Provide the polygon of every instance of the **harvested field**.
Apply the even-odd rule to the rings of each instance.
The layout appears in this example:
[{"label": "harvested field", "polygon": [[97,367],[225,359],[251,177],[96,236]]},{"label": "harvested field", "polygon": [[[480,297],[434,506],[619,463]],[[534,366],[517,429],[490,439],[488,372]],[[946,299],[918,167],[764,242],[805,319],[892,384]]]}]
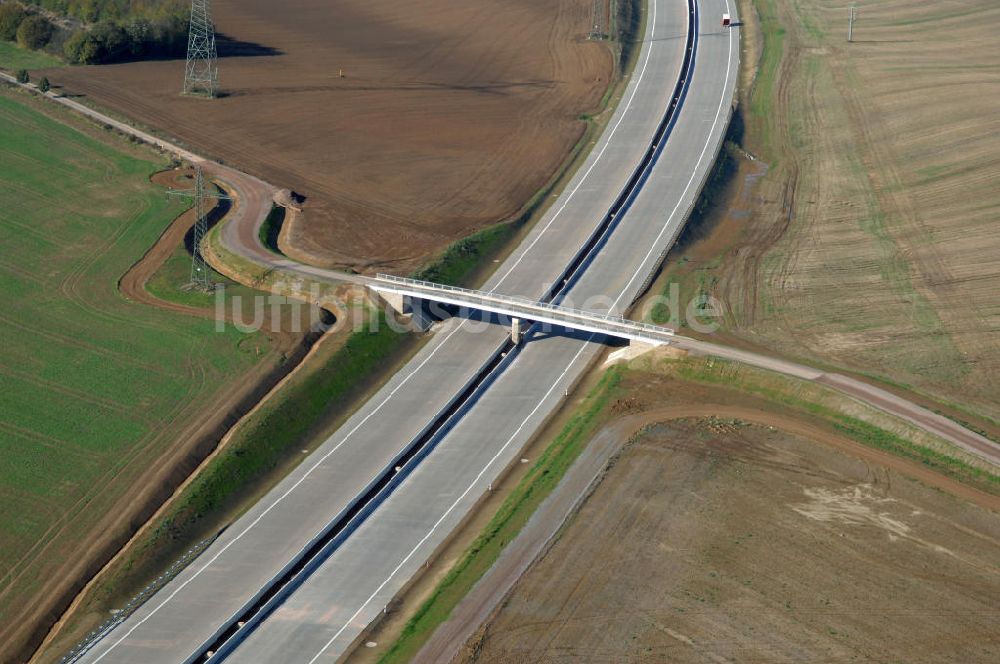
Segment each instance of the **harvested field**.
[{"label": "harvested field", "polygon": [[614,72],[613,54],[605,43],[586,41],[594,4],[589,0],[549,0],[515,3],[487,0],[458,3],[429,0],[422,2],[293,0],[289,2],[220,0],[213,5],[220,37],[220,77],[226,97],[213,101],[180,97],[183,61],[161,61],[46,71],[53,83],[177,138],[188,145],[306,196],[305,212],[290,238],[296,256],[326,265],[412,268],[456,239],[515,215],[558,169],[587,128],[580,114],[595,112]]},{"label": "harvested field", "polygon": [[[731,420],[751,422],[830,449],[830,456],[802,454],[800,472],[828,478],[826,459],[842,459],[850,467],[871,469],[872,482],[905,482],[933,495],[949,495],[957,505],[970,504],[1000,515],[1000,477],[990,464],[956,450],[933,435],[817,383],[788,378],[768,371],[709,357],[691,357],[682,352],[663,347],[591,376],[585,398],[574,399],[553,419],[525,455],[538,460],[526,471],[511,470],[512,486],[497,485],[492,508],[485,509],[484,518],[462,530],[403,601],[399,613],[364,637],[378,644],[355,653],[358,661],[403,662],[450,662],[470,638],[466,655],[478,653],[482,640],[475,638],[476,629],[494,612],[517,581],[553,539],[558,543],[562,523],[579,499],[587,497],[587,487],[620,446],[648,425],[686,418],[713,418],[711,429],[728,434]],[[524,645],[547,638],[536,634],[517,643],[518,651],[489,651],[501,661],[548,661],[560,658]],[[595,650],[594,661],[674,661],[662,655],[648,656],[613,645]],[[552,574],[566,574],[569,586],[580,581],[582,596],[590,589],[578,570],[604,570],[604,563],[590,561]],[[631,497],[637,510],[654,492],[655,486],[644,485]],[[628,532],[629,516],[603,544],[618,543],[618,533]],[[712,463],[723,464],[730,443],[713,451]],[[569,662],[594,642],[585,640],[581,650],[567,649]],[[559,598],[545,609],[557,614],[562,610]],[[613,601],[607,615],[616,616],[617,606]],[[734,661],[773,661],[737,657]],[[615,479],[617,492],[626,479]],[[785,554],[775,548],[775,560]],[[610,476],[618,472],[612,461]]]},{"label": "harvested field", "polygon": [[668,271],[692,291],[711,291],[727,304],[727,331],[746,342],[883,379],[1000,422],[1000,235],[995,231],[1000,189],[991,185],[1000,175],[1000,51],[994,47],[1000,20],[1000,6],[989,0],[927,3],[914,0],[893,0],[860,6],[854,43],[846,43],[847,5],[826,0],[758,1],[760,33],[749,2],[743,2],[744,39],[750,51],[763,53],[754,89],[742,99],[745,124],[742,143],[759,161],[746,161],[713,235],[678,253]]},{"label": "harvested field", "polygon": [[[974,504],[911,480],[894,466],[843,452],[853,444],[829,432],[790,422],[787,416],[708,401],[693,408],[717,412],[717,416],[676,419],[650,425],[628,443],[545,556],[520,580],[500,610],[469,643],[462,662],[828,662],[833,661],[994,662],[1000,654],[995,628],[1000,578],[995,552],[1000,539],[1000,520],[995,497],[980,496]],[[680,417],[684,407],[675,405],[671,416]]]}]

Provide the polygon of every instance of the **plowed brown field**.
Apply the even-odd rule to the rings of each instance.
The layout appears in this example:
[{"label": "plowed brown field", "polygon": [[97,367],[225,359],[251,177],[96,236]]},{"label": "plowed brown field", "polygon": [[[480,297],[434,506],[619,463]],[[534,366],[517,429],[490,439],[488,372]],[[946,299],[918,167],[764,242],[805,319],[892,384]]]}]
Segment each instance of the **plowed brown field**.
[{"label": "plowed brown field", "polygon": [[626,446],[550,550],[520,579],[509,597],[456,661],[467,663],[556,662],[994,662],[1000,650],[995,631],[1000,574],[994,555],[1000,530],[998,514],[922,484],[872,459],[843,454],[839,437],[805,428],[751,409],[750,416],[774,427],[733,419],[732,407],[716,406],[720,417],[672,420],[649,426]]},{"label": "plowed brown field", "polygon": [[176,60],[46,71],[54,83],[172,136],[194,148],[307,196],[305,214],[292,239],[297,255],[325,264],[412,266],[458,238],[516,214],[562,165],[587,127],[579,115],[596,110],[614,69],[613,54],[605,44],[585,40],[593,9],[592,0],[471,0],[459,3],[436,0],[402,3],[385,0],[289,0],[220,0],[213,4],[220,41],[220,78],[225,97],[214,101],[180,97],[184,62]]}]

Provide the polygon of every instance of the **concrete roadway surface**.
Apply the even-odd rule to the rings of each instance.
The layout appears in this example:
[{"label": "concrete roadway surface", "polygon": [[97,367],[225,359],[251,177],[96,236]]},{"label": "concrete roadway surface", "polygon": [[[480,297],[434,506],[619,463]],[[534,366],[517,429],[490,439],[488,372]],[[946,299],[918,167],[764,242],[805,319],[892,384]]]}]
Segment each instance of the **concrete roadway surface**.
[{"label": "concrete roadway surface", "polygon": [[[420,354],[295,472],[230,528],[201,557],[83,657],[83,661],[128,662],[178,662],[211,637],[215,629],[247,603],[321,528],[347,505],[379,470],[441,410],[506,334],[495,327],[480,334],[464,334],[471,324],[450,320]],[[360,544],[333,557],[289,602],[308,603],[308,593],[320,593],[320,603],[302,621],[325,660],[340,652],[392,596],[469,506],[560,398],[559,388],[570,383],[598,348],[565,338],[553,337],[532,342],[514,365],[510,377],[488,390],[499,395],[476,406],[478,424],[457,428],[428,459],[464,463],[455,479],[476,478],[429,528],[425,510],[411,517],[397,509],[407,501],[393,497],[354,538]],[[635,74],[617,114],[572,183],[489,286],[508,293],[537,298],[590,233],[637,163],[665,105],[680,63],[684,17],[678,0],[656,0],[657,19],[649,23],[646,42]],[[275,188],[247,175],[203,160],[81,106],[79,111],[206,166],[210,173],[234,186],[240,199],[222,240],[247,258],[277,268],[323,279],[341,279],[346,275],[299,265],[261,249],[255,232],[266,215]],[[657,246],[671,242],[687,206],[643,194],[645,213],[629,215],[601,257],[610,256],[600,273],[620,273],[622,265],[637,264],[634,247],[650,247],[642,267],[623,283],[595,277],[580,282],[573,292],[628,293],[641,283],[639,276],[658,260]],[[718,29],[715,15],[725,3],[703,2],[704,22],[695,82],[674,137],[704,138],[709,126],[717,128],[711,105],[695,100],[702,82],[723,80],[709,57],[714,43],[730,42],[732,62],[737,56],[736,37]],[[359,581],[377,581],[373,594],[361,583],[341,596],[329,594],[333,559],[343,560],[360,551],[363,558],[374,551],[361,542],[387,524],[393,540],[398,536],[391,519],[402,516],[407,535],[418,535],[417,547],[381,581],[376,571],[408,546],[403,540],[360,572]],[[710,140],[685,155],[670,148],[662,157],[655,176],[656,187],[683,185],[690,203],[715,154]],[[538,357],[555,368],[536,372],[534,377],[556,377],[539,402],[519,389],[524,371]],[[480,431],[491,431],[512,413],[525,414],[524,405],[532,405],[485,467],[481,465],[496,437],[485,440]],[[253,654],[249,645],[235,653],[233,661],[297,661],[287,651]],[[427,477],[435,487],[441,468],[426,467],[415,473],[399,491],[427,490]],[[290,630],[285,607],[254,634],[254,644],[275,630]],[[471,429],[474,454],[455,449]],[[689,174],[696,156],[702,172],[697,179]],[[450,499],[456,491],[453,481],[440,495]],[[611,309],[622,310],[632,297],[628,294]],[[623,259],[621,246],[634,251]],[[662,225],[669,215],[673,228]]]},{"label": "concrete roadway surface", "polygon": [[[147,142],[190,162],[202,165],[211,176],[226,183],[241,196],[223,229],[223,240],[227,247],[259,264],[304,277],[364,284],[368,280],[361,276],[302,264],[274,255],[259,243],[259,230],[270,211],[273,197],[280,189],[253,176],[207,160],[170,142],[137,129],[54,92],[45,93],[48,98],[92,119]],[[1000,462],[1000,454],[995,443],[949,419],[932,412],[892,393],[843,375],[822,373],[808,367],[722,345],[677,337],[674,344],[692,350],[750,364],[789,375],[822,382],[863,402],[898,416],[968,451],[994,463]],[[16,84],[16,78],[0,71],[0,79]]]},{"label": "concrete roadway surface", "polygon": [[[595,334],[533,334],[507,367],[420,464],[378,508],[298,589],[239,645],[227,662],[331,662],[348,653],[353,643],[425,563],[509,464],[516,463],[522,448],[560,402],[566,391],[602,349]],[[701,0],[702,18],[692,85],[663,152],[641,192],[605,246],[570,291],[573,306],[598,295],[606,298],[602,309],[625,312],[678,233],[724,138],[738,73],[739,33],[719,26],[722,12],[736,10],[723,0]],[[675,0],[658,0],[644,51],[638,62],[638,76],[647,55],[661,53],[681,55],[672,37],[685,29],[684,4]],[[506,291],[503,270],[484,289]]]},{"label": "concrete roadway surface", "polygon": [[[240,612],[329,522],[339,515],[394,458],[460,392],[506,337],[506,330],[496,326],[468,335],[471,323],[457,320],[444,324],[427,345],[367,403],[280,484],[219,536],[206,552],[83,656],[83,662],[141,662],[151,664],[181,661],[213,639],[218,628]],[[649,3],[657,18],[648,22],[648,31],[656,30],[656,41],[646,39],[637,69],[608,128],[574,179],[514,254],[500,268],[491,284],[508,293],[538,298],[557,277],[595,229],[641,159],[669,101],[681,65],[686,15],[682,0],[656,0]],[[220,170],[220,177],[237,185],[248,177]],[[246,191],[236,191],[240,206],[251,201]],[[240,232],[252,244],[257,233]],[[274,661],[295,661],[280,654]],[[268,253],[264,261],[282,260]],[[262,194],[256,204],[263,204],[269,196]]]},{"label": "concrete roadway surface", "polygon": [[[451,321],[443,325],[429,345],[295,472],[221,535],[208,551],[83,657],[83,661],[175,662],[196,649],[228,615],[234,615],[296,552],[356,495],[381,468],[440,411],[506,335],[498,327],[467,335],[471,323]],[[634,77],[611,124],[578,174],[520,248],[500,269],[489,286],[507,293],[538,297],[593,229],[640,158],[663,109],[680,65],[684,18],[679,0],[656,0],[649,5],[658,15],[647,27],[647,37]],[[659,256],[656,246],[669,244],[687,210],[684,200],[693,201],[722,134],[709,102],[696,100],[702,82],[718,82],[723,58],[713,46],[728,42],[730,86],[735,82],[736,36],[716,26],[725,2],[702,2],[704,17],[695,84],[672,140],[705,138],[710,121],[714,137],[685,155],[670,148],[661,159],[652,182],[660,195],[643,195],[624,222],[602,254],[603,266],[596,274],[619,274],[623,265],[636,264],[635,246],[650,247],[639,269],[614,283],[600,277],[585,277],[571,293],[621,294],[612,310],[621,311]],[[506,395],[484,400],[474,409],[490,431],[528,402],[532,406],[487,466],[482,466],[463,494],[467,498],[483,490],[491,472],[494,476],[559,400],[559,388],[570,383],[598,348],[562,336],[532,341],[511,368],[510,376],[486,392]],[[69,100],[54,100],[199,164],[235,188],[240,200],[224,234],[226,244],[252,260],[317,278],[340,279],[346,275],[295,264],[260,248],[256,231],[268,211],[275,188],[255,178],[215,164]],[[324,645],[322,657],[329,659],[346,646],[385,597],[391,597],[416,566],[399,566],[370,600],[355,606],[326,594],[323,606],[333,614],[313,625],[326,630],[345,614],[352,618],[340,631],[338,644]],[[407,562],[425,556],[469,505],[469,500],[450,507]],[[555,367],[535,374],[555,378],[537,402],[520,389],[523,371],[538,360]],[[458,427],[429,459],[467,458],[464,479],[484,457],[460,449]],[[420,468],[399,491],[424,484],[440,470]],[[663,187],[684,185],[685,196],[671,207],[666,201]],[[322,589],[329,579],[321,573],[301,590]],[[375,515],[385,523],[396,508],[383,506]],[[426,515],[405,522],[417,532]],[[276,660],[253,657],[254,661],[293,661],[278,653]],[[696,155],[702,174],[690,174]],[[242,649],[233,660],[242,661],[248,649]],[[474,446],[488,442],[473,434]],[[282,622],[272,619],[262,629]],[[513,411],[501,403],[508,398]]]}]

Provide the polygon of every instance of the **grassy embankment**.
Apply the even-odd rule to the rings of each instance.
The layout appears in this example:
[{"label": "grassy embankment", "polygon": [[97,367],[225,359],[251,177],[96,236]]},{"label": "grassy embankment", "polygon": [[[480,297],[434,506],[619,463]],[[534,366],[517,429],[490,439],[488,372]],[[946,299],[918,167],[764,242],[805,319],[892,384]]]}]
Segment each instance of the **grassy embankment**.
[{"label": "grassy embankment", "polygon": [[5,508],[0,515],[2,581],[0,585],[0,624],[4,624],[5,657],[23,647],[34,616],[24,607],[43,607],[48,593],[59,602],[67,588],[52,589],[52,580],[74,578],[73,564],[86,558],[86,547],[124,534],[126,525],[113,522],[119,502],[134,494],[136,479],[173,446],[184,425],[228,383],[247,373],[258,361],[248,346],[267,347],[268,339],[232,330],[217,334],[211,321],[180,317],[129,302],[115,288],[120,277],[183,208],[147,181],[150,173],[163,167],[110,141],[98,140],[56,121],[31,106],[39,101],[6,93],[0,97],[0,137],[2,196],[0,224],[4,231],[4,252],[0,260],[3,342],[0,360],[3,370],[0,483]]},{"label": "grassy embankment", "polygon": [[274,206],[261,226],[259,233],[259,238],[262,245],[275,252],[280,253],[278,246],[278,240],[284,221],[286,212],[284,208],[278,206]]},{"label": "grassy embankment", "polygon": [[887,416],[874,417],[871,410],[866,420],[851,414],[855,409],[846,406],[849,400],[826,389],[812,385],[798,384],[763,371],[716,359],[692,359],[668,365],[659,369],[674,373],[682,379],[704,385],[724,386],[728,389],[764,398],[771,403],[789,411],[820,418],[842,434],[869,447],[918,462],[943,475],[990,493],[1000,493],[1000,476],[991,471],[988,464],[977,458],[958,451],[907,426],[889,427]]}]

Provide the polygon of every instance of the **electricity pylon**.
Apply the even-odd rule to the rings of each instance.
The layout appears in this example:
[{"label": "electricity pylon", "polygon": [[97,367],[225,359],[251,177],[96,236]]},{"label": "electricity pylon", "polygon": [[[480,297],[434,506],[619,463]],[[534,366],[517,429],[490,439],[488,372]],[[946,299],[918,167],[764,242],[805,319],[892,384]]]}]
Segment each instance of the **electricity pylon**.
[{"label": "electricity pylon", "polygon": [[193,229],[192,264],[190,286],[195,289],[207,291],[211,289],[210,269],[203,257],[201,250],[201,244],[208,230],[207,209],[206,200],[210,199],[231,200],[230,196],[217,192],[209,192],[206,187],[204,175],[201,166],[195,165],[195,187],[193,191],[185,190],[181,191],[169,190],[168,194],[194,198],[197,217]]},{"label": "electricity pylon", "polygon": [[608,21],[610,10],[608,4],[608,0],[594,0],[592,18],[592,28],[587,38],[593,40],[603,40],[610,38]]},{"label": "electricity pylon", "polygon": [[217,55],[214,26],[210,12],[210,0],[192,0],[189,33],[189,38],[183,94],[201,94],[212,98],[218,93],[218,83]]}]

